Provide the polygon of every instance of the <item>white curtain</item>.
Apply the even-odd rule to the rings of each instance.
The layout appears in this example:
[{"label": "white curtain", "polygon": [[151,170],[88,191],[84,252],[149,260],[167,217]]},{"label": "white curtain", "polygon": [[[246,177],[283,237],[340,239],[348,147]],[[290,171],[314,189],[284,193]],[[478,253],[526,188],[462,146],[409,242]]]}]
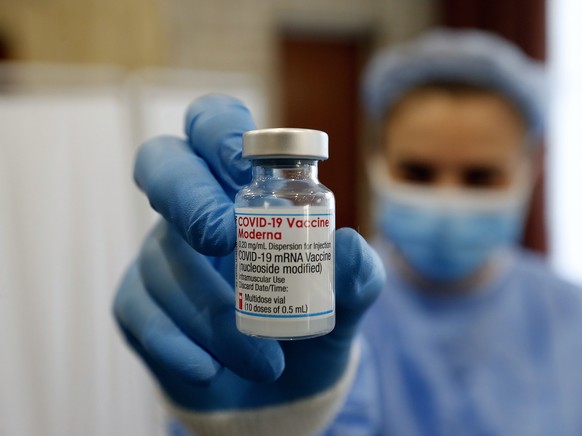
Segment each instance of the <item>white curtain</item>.
[{"label": "white curtain", "polygon": [[216,90],[236,95],[247,101],[261,120],[264,104],[262,89],[246,76],[152,70],[130,75],[114,69],[10,65],[0,69],[0,269],[0,436],[125,435],[158,435],[164,432],[163,416],[150,377],[122,342],[111,317],[111,303],[114,291],[124,269],[136,253],[141,239],[154,218],[144,198],[131,183],[133,154],[139,140],[161,132],[181,134],[184,108],[191,99],[205,92]]},{"label": "white curtain", "polygon": [[548,3],[549,21],[549,60],[551,83],[550,143],[548,148],[549,200],[551,240],[551,258],[558,271],[570,279],[582,284],[582,125],[580,117],[582,100],[582,25],[582,3],[578,0],[552,0]]}]

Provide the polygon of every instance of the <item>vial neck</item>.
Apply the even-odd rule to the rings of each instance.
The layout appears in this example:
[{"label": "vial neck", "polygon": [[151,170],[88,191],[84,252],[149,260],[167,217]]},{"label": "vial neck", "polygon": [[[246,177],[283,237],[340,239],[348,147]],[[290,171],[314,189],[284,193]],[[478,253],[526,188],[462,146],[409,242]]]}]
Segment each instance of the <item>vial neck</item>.
[{"label": "vial neck", "polygon": [[310,179],[316,181],[318,176],[317,160],[309,159],[257,159],[252,161],[252,173],[253,179]]}]

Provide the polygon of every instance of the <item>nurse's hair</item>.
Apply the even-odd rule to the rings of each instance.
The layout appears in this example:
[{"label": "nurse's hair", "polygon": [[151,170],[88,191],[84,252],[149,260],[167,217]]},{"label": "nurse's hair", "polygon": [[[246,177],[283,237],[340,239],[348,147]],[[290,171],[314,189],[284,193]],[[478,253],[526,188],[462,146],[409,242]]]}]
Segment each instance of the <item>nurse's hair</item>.
[{"label": "nurse's hair", "polygon": [[542,135],[545,122],[545,75],[543,65],[528,57],[513,44],[493,34],[475,30],[460,30],[438,29],[427,33],[411,42],[381,51],[370,62],[365,70],[362,88],[362,102],[371,120],[380,121],[407,95],[432,89],[459,95],[488,92],[502,96],[516,108],[525,120],[527,129],[530,135]]}]

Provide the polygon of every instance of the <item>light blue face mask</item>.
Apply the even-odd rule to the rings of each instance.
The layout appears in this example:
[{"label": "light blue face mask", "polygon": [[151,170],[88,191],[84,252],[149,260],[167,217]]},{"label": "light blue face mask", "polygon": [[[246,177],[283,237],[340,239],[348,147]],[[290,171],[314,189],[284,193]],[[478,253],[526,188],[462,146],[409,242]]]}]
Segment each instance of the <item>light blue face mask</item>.
[{"label": "light blue face mask", "polygon": [[516,243],[522,232],[525,206],[528,190],[520,186],[502,193],[491,190],[473,189],[451,189],[423,187],[387,181],[388,177],[383,169],[384,181],[379,184],[377,171],[373,183],[376,196],[376,227],[393,245],[411,267],[422,276],[428,279],[443,281],[452,281],[466,278],[486,263],[500,249]]}]

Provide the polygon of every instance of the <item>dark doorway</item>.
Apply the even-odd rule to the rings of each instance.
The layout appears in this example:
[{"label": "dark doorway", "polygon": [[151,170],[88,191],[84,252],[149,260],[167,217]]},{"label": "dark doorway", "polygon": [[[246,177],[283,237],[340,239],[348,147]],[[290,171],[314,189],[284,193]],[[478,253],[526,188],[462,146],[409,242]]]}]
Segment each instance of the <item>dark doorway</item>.
[{"label": "dark doorway", "polygon": [[280,49],[281,117],[283,126],[318,129],[328,133],[330,142],[330,159],[320,164],[320,180],[333,191],[336,197],[336,224],[338,228],[346,226],[357,227],[358,208],[359,156],[358,146],[360,109],[358,92],[360,71],[365,57],[367,44],[365,38],[358,36],[320,36],[289,34],[282,34],[280,41]]}]

